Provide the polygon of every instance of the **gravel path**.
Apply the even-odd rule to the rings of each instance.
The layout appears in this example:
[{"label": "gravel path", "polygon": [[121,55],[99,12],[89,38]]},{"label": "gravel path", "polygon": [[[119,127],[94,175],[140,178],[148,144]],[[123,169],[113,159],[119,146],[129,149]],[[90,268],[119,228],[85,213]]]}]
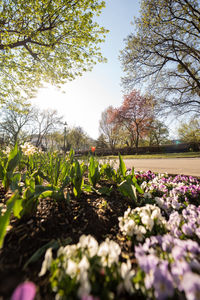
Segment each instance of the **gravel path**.
[{"label": "gravel path", "polygon": [[[127,168],[131,168],[134,167],[136,171],[146,171],[150,170],[154,172],[173,174],[181,174],[185,175],[198,176],[200,177],[200,158],[176,158],[170,159],[172,158],[168,159],[124,159]],[[118,159],[116,162],[118,166]]]}]

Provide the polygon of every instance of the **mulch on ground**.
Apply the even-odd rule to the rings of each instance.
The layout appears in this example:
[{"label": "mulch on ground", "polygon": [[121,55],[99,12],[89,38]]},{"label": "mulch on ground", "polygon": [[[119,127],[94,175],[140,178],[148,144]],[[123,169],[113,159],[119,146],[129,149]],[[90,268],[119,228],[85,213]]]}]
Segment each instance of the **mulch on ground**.
[{"label": "mulch on ground", "polygon": [[[75,199],[72,193],[69,205],[66,201],[55,201],[51,199],[44,199],[39,202],[37,213],[28,220],[12,218],[11,223],[11,228],[7,234],[4,241],[4,245],[0,252],[0,300],[5,300],[9,299],[13,291],[18,284],[27,280],[33,281],[37,286],[37,293],[36,300],[47,300],[55,299],[54,295],[50,290],[48,282],[48,276],[38,277],[41,267],[44,255],[37,261],[28,265],[25,269],[24,266],[32,255],[40,248],[52,240],[59,240],[61,245],[66,239],[71,240],[71,244],[78,242],[79,238],[82,234],[91,234],[100,243],[107,237],[118,242],[122,249],[122,256],[127,257],[127,255],[134,260],[131,244],[120,235],[118,227],[118,217],[123,215],[128,206],[132,206],[132,203],[124,200],[117,190],[113,189],[110,196],[101,196],[95,193],[82,193],[80,199]],[[0,194],[0,202],[5,202],[5,195],[1,187]]]}]

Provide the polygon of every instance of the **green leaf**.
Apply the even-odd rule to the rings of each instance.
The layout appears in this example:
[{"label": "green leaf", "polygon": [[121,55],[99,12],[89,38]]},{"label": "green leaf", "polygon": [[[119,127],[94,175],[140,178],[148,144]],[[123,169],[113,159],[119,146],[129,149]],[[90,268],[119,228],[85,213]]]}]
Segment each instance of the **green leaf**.
[{"label": "green leaf", "polygon": [[[0,163],[0,179],[3,179],[5,171],[4,170],[3,161],[2,161]],[[2,157],[1,159],[2,160]]]},{"label": "green leaf", "polygon": [[123,196],[126,197],[127,197],[135,202],[137,199],[136,189],[134,185],[132,185],[130,181],[125,180],[118,185],[118,189]]},{"label": "green leaf", "polygon": [[133,176],[132,181],[137,190],[140,194],[144,194],[144,192],[140,186],[138,185],[137,180],[135,176]]},{"label": "green leaf", "polygon": [[7,163],[6,168],[7,172],[10,172],[12,174],[14,170],[17,166],[19,162],[21,157],[21,153],[19,149],[18,150],[18,146],[17,143],[16,143],[13,149],[14,150],[11,150],[10,154],[9,154]]},{"label": "green leaf", "polygon": [[19,188],[18,185],[19,181],[20,183],[21,178],[21,174],[19,173],[17,173],[13,175],[12,180],[10,186],[11,190],[14,191],[18,189]]},{"label": "green leaf", "polygon": [[44,199],[48,197],[53,198],[53,194],[54,196],[55,191],[51,190],[47,190],[47,191],[42,192],[39,197],[40,199]]},{"label": "green leaf", "polygon": [[72,165],[71,176],[72,182],[74,187],[73,190],[75,197],[79,197],[81,193],[82,187],[84,182],[83,177],[83,170],[78,161],[77,161]]},{"label": "green leaf", "polygon": [[111,193],[113,188],[111,186],[110,188],[105,186],[103,187],[102,187],[98,189],[98,193],[102,194],[100,195],[105,195],[110,196]]},{"label": "green leaf", "polygon": [[87,192],[93,192],[94,191],[92,187],[89,185],[84,184],[83,186],[83,190]]},{"label": "green leaf", "polygon": [[94,187],[95,187],[100,178],[99,166],[97,161],[95,161],[94,156],[91,156],[90,159],[89,167],[88,169],[89,173],[88,174],[88,178],[90,182],[93,186]]},{"label": "green leaf", "polygon": [[[55,240],[51,240],[51,241],[44,245],[35,252],[28,260],[25,264],[23,268],[24,269],[25,269],[29,266],[28,265],[36,262],[41,258],[48,248],[52,248],[54,250],[58,249],[60,245],[60,242]],[[67,245],[71,243],[71,238],[68,238],[64,240],[64,245]]]},{"label": "green leaf", "polygon": [[2,214],[0,217],[0,248],[2,247],[5,235],[6,235],[6,231],[7,227],[9,224],[11,212],[14,205],[15,201],[18,197],[18,193],[14,194],[13,194],[9,200],[7,202],[7,209],[3,216]]},{"label": "green leaf", "polygon": [[21,215],[20,214],[23,209],[23,204],[22,206],[23,200],[23,199],[19,197],[20,198],[16,199],[13,207],[13,212],[14,216],[18,218],[19,220],[21,217]]},{"label": "green leaf", "polygon": [[119,170],[121,174],[125,179],[126,176],[126,167],[124,162],[119,152]]},{"label": "green leaf", "polygon": [[71,164],[73,162],[75,153],[73,149],[70,149],[69,157],[70,161]]},{"label": "green leaf", "polygon": [[6,233],[6,229],[9,224],[10,217],[12,208],[12,206],[9,210],[7,207],[7,209],[3,216],[0,216],[0,248],[2,247],[4,239]]}]

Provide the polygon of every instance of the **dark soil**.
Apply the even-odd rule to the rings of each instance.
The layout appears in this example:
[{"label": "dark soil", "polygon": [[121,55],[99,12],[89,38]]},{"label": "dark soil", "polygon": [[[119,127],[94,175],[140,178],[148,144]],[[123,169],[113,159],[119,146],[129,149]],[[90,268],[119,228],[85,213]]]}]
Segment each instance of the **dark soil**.
[{"label": "dark soil", "polygon": [[[56,202],[51,199],[40,200],[36,214],[27,220],[12,218],[11,223],[12,228],[10,229],[5,238],[3,247],[0,251],[0,300],[5,300],[9,299],[13,291],[18,284],[27,280],[33,281],[37,286],[37,300],[47,300],[55,299],[54,295],[50,290],[48,282],[48,276],[38,277],[41,267],[44,255],[37,261],[24,268],[25,264],[32,255],[40,248],[52,240],[58,240],[62,244],[67,239],[71,239],[71,244],[78,242],[79,238],[82,234],[90,234],[94,236],[99,243],[107,237],[118,242],[122,248],[122,257],[133,257],[130,243],[123,238],[118,231],[118,217],[123,215],[124,211],[133,204],[125,201],[117,191],[113,190],[110,196],[103,197],[93,193],[88,194],[84,192],[79,199],[75,199],[72,194],[69,205],[66,201]],[[5,202],[4,191],[0,187],[0,202]]]}]

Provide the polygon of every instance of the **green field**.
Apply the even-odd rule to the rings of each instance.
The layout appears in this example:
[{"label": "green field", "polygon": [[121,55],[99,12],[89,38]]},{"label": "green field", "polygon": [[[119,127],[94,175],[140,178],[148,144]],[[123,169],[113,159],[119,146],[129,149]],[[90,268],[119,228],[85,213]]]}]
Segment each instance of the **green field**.
[{"label": "green field", "polygon": [[[123,159],[144,159],[167,158],[193,158],[200,157],[200,152],[187,152],[183,153],[171,153],[153,154],[149,154],[131,155],[122,155]],[[106,158],[111,159],[116,159],[119,157],[117,156],[106,156]]]}]

